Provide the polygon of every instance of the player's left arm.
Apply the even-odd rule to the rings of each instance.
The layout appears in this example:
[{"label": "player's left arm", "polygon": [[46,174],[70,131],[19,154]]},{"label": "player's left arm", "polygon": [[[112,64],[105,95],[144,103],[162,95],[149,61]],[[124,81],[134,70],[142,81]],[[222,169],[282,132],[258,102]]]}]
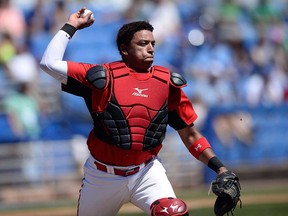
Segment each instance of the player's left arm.
[{"label": "player's left arm", "polygon": [[191,125],[178,130],[179,135],[189,151],[194,157],[201,161],[218,174],[216,179],[212,183],[212,190],[215,195],[217,195],[217,198],[214,204],[214,212],[216,216],[222,216],[231,212],[233,212],[236,207],[238,202],[240,202],[240,208],[242,205],[240,198],[240,192],[241,188],[240,184],[239,179],[236,174],[228,170],[216,156],[209,143],[205,137],[199,132],[193,124]]},{"label": "player's left arm", "polygon": [[[175,129],[178,133],[183,142],[189,151],[194,157],[208,166],[218,174],[216,180],[213,181],[212,190],[217,197],[214,207],[215,216],[221,216],[234,210],[239,200],[241,208],[240,192],[241,188],[238,177],[233,172],[229,171],[217,157],[212,148],[209,142],[197,129],[194,123],[197,118],[197,114],[195,112],[192,104],[188,98],[182,90],[183,85],[175,85],[176,81],[172,79],[169,95],[168,105],[169,115],[169,125]],[[176,79],[176,80],[180,81],[183,79]],[[178,76],[174,76],[174,78],[178,78]]]},{"label": "player's left arm", "polygon": [[199,132],[194,124],[198,116],[194,110],[192,103],[182,89],[186,84],[186,82],[181,75],[177,74],[175,75],[171,74],[171,79],[169,95],[168,103],[169,117],[169,125],[177,131],[180,137],[185,145],[189,151],[193,156],[207,165],[217,173],[219,174],[227,170],[224,166],[219,160],[216,156],[206,138]]},{"label": "player's left arm", "polygon": [[189,151],[194,157],[210,167],[214,171],[219,174],[223,172],[227,171],[227,169],[217,157],[208,141],[197,129],[193,124],[190,125],[182,129],[178,130],[178,133],[183,142]]}]

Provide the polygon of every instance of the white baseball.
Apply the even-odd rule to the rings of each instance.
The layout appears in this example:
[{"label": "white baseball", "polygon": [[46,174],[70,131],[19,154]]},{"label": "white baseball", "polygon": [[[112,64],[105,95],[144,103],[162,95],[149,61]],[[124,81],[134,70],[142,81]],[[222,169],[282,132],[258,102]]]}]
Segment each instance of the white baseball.
[{"label": "white baseball", "polygon": [[89,21],[94,18],[94,16],[91,10],[87,9],[85,9],[83,13],[82,12],[81,17],[85,17],[87,14],[91,12],[92,14],[90,16],[88,21]]}]

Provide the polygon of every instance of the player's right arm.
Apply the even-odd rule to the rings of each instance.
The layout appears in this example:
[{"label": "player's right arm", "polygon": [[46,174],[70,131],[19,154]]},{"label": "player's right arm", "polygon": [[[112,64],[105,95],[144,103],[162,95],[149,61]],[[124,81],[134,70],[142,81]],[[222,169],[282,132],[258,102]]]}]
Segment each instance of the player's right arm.
[{"label": "player's right arm", "polygon": [[76,31],[79,29],[85,28],[93,24],[95,18],[89,19],[90,15],[88,13],[85,17],[81,17],[81,14],[84,12],[85,8],[82,8],[76,12],[71,14],[66,24],[56,34],[50,42],[45,51],[40,62],[41,69],[62,83],[67,85],[68,77],[68,64],[63,58],[66,48],[70,40]]}]

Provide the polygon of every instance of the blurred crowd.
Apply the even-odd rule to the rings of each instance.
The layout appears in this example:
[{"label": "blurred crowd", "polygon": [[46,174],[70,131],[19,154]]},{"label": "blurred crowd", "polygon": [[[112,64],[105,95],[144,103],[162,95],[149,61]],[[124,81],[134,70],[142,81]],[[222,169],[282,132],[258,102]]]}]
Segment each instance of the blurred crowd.
[{"label": "blurred crowd", "polygon": [[[98,0],[74,1],[55,0],[51,1],[37,0],[0,0],[0,111],[8,115],[14,133],[21,137],[37,138],[41,132],[41,122],[45,116],[59,112],[65,101],[61,101],[61,94],[59,84],[39,69],[39,62],[45,48],[49,41],[68,19],[69,14],[85,6],[93,11],[95,18],[95,27],[91,26],[98,31],[93,37],[95,41],[100,40],[106,24],[118,29],[122,23],[134,20],[149,20],[155,29],[156,49],[156,56],[155,63],[167,66],[172,70],[183,74],[188,82],[188,86],[185,90],[197,107],[201,107],[200,112],[218,105],[276,106],[288,102],[288,5],[286,0]],[[97,47],[89,46],[87,40],[86,50],[90,49],[89,55],[94,55],[95,60],[108,61],[121,57],[118,53],[111,53],[111,58],[101,55]],[[116,47],[115,42],[116,35],[108,35],[109,37],[104,36],[109,42]],[[54,105],[48,100],[52,96],[60,99]],[[75,41],[82,41],[80,37],[75,37]],[[83,58],[83,53],[78,52],[78,56]],[[93,63],[104,63],[96,61]]]}]

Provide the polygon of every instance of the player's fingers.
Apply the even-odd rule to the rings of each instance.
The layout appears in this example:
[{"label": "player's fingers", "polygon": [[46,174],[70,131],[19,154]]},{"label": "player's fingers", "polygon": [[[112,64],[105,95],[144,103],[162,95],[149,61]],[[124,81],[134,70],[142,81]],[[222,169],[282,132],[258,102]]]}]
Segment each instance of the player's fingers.
[{"label": "player's fingers", "polygon": [[83,14],[86,9],[86,7],[83,7],[77,11],[78,18],[79,16],[80,18],[82,14]]}]

